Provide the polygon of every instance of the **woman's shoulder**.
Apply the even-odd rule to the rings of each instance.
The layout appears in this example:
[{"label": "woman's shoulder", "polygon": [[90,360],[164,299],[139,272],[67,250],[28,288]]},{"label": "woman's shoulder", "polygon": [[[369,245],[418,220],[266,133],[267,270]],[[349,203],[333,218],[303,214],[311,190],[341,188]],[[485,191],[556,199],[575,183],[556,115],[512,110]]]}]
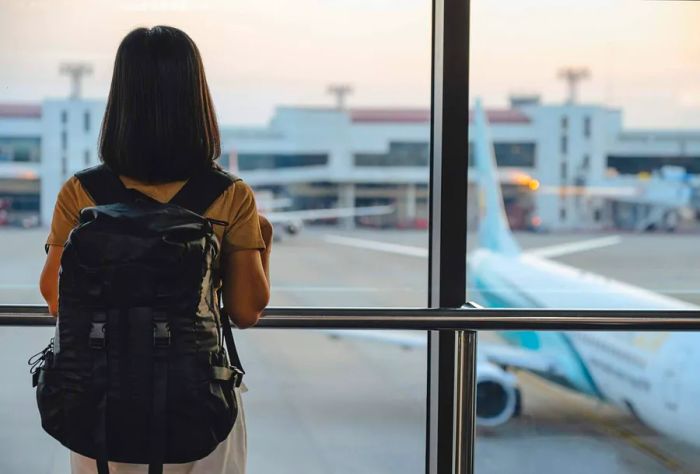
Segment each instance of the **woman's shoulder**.
[{"label": "woman's shoulder", "polygon": [[226,172],[232,178],[232,182],[212,205],[210,210],[214,211],[218,210],[220,215],[222,213],[229,215],[235,214],[237,210],[249,203],[254,201],[254,190],[241,178]]},{"label": "woman's shoulder", "polygon": [[238,179],[231,183],[206,213],[207,217],[219,219],[227,223],[223,232],[223,253],[236,249],[259,250],[266,248],[261,232],[257,207],[253,190],[244,180]]},{"label": "woman's shoulder", "polygon": [[72,207],[77,207],[79,208],[94,205],[94,202],[77,177],[73,175],[64,182],[57,196],[57,203],[58,203]]},{"label": "woman's shoulder", "polygon": [[80,181],[76,175],[72,175],[63,183],[59,192],[59,195],[63,194],[74,193],[82,189],[82,185],[81,185]]}]

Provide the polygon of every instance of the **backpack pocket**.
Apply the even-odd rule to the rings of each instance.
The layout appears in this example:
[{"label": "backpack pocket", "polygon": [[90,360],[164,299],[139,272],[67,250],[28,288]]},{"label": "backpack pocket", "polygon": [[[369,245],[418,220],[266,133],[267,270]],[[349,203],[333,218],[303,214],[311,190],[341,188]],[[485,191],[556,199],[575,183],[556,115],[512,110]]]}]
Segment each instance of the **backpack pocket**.
[{"label": "backpack pocket", "polygon": [[40,414],[42,426],[47,433],[59,440],[63,438],[65,423],[64,402],[62,386],[62,375],[60,371],[52,368],[42,367],[37,369],[37,381],[36,394],[37,404]]},{"label": "backpack pocket", "polygon": [[213,379],[205,383],[205,388],[208,392],[205,398],[206,402],[205,405],[206,411],[204,415],[210,425],[215,438],[219,443],[226,439],[234,424],[236,419],[238,410],[233,384],[229,381],[224,381]]},{"label": "backpack pocket", "polygon": [[228,436],[237,418],[238,409],[232,380],[221,380],[216,375],[230,370],[225,367],[210,367],[204,371],[213,375],[203,379],[193,380],[189,383],[173,386],[170,393],[168,417],[169,435],[167,453],[167,462],[177,463],[188,462],[208,456]]}]

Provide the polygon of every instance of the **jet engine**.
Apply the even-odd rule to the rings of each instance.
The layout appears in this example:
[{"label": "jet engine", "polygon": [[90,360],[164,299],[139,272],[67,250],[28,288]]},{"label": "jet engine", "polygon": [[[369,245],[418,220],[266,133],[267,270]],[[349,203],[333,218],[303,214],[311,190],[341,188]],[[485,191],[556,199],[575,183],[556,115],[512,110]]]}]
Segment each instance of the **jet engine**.
[{"label": "jet engine", "polygon": [[505,423],[519,414],[520,406],[520,391],[517,385],[517,380],[514,375],[491,363],[478,363],[477,372],[476,402],[477,424],[481,426],[494,427]]}]

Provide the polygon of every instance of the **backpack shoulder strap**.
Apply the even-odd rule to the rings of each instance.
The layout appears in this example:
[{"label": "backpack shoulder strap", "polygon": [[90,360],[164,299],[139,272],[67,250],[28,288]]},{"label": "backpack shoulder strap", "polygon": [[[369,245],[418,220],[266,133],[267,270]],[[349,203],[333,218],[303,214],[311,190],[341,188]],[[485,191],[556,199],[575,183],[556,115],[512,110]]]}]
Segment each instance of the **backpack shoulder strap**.
[{"label": "backpack shoulder strap", "polygon": [[128,201],[131,196],[117,175],[104,164],[101,164],[78,172],[74,175],[97,205],[102,205]]},{"label": "backpack shoulder strap", "polygon": [[211,206],[216,199],[234,183],[241,180],[240,178],[224,171],[214,165],[192,176],[179,191],[169,202],[178,205],[198,214],[203,215],[206,210]]},{"label": "backpack shoulder strap", "polygon": [[229,316],[223,309],[223,301],[222,290],[220,287],[217,292],[219,304],[219,317],[221,321],[224,339],[229,359],[229,364],[232,365],[236,374],[234,380],[235,386],[240,387],[242,379],[245,374],[235,343],[232,330],[231,323]]}]

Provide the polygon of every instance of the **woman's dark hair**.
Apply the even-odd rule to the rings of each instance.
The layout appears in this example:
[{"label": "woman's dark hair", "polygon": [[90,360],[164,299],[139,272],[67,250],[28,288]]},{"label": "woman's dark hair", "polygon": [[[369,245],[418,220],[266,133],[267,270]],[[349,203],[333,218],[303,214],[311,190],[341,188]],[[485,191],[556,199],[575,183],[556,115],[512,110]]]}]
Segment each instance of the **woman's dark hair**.
[{"label": "woman's dark hair", "polygon": [[100,159],[116,173],[150,183],[156,183],[187,179],[204,166],[209,166],[220,156],[220,135],[199,51],[190,37],[181,30],[166,26],[156,26],[152,28],[138,28],[130,32],[122,41],[117,51],[109,96],[100,136]]}]

